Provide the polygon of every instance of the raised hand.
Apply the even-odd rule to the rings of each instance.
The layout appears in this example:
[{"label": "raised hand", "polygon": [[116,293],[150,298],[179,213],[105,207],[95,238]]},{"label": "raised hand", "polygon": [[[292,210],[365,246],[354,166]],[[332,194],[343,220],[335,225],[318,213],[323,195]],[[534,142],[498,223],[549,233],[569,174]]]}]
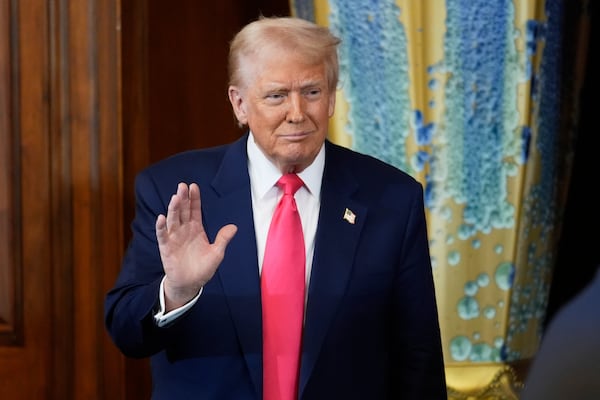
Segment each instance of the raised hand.
[{"label": "raised hand", "polygon": [[161,258],[166,276],[164,283],[165,305],[167,311],[180,307],[197,295],[200,290],[213,276],[224,257],[225,249],[238,230],[234,224],[229,224],[222,227],[217,234],[214,243],[210,243],[208,239],[202,223],[201,201],[199,186],[194,183],[188,185],[184,183],[178,183],[177,191],[171,198],[168,207],[167,215],[158,215],[156,222],[156,233]]}]

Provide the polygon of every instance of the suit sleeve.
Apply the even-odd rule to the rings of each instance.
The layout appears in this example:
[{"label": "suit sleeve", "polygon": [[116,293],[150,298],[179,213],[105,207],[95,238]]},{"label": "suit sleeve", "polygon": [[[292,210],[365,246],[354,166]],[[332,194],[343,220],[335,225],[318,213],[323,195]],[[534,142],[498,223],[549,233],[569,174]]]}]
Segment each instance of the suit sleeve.
[{"label": "suit sleeve", "polygon": [[132,230],[132,237],[126,250],[118,277],[114,286],[107,294],[105,300],[105,325],[110,336],[117,347],[127,356],[139,358],[149,356],[161,350],[168,335],[168,330],[159,328],[153,318],[157,308],[160,283],[164,275],[155,232],[155,222],[158,215],[167,211],[167,201],[160,193],[150,175],[144,171],[137,176],[135,184],[135,216],[131,226]]},{"label": "suit sleeve", "polygon": [[394,335],[397,339],[394,348],[396,362],[394,363],[395,385],[394,392],[398,398],[409,399],[447,399],[445,376],[441,339],[431,262],[430,257],[422,189],[418,184],[418,190],[414,191],[404,237],[401,247],[401,255],[395,285],[395,297],[396,317],[393,323]]}]

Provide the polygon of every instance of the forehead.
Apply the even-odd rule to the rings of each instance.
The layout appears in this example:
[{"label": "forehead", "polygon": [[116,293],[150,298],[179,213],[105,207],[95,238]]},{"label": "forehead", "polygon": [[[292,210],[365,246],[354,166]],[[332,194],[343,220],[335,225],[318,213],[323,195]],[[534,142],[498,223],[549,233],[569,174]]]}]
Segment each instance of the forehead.
[{"label": "forehead", "polygon": [[300,54],[292,51],[274,50],[262,51],[244,60],[244,77],[246,85],[326,85],[327,81],[326,68],[324,61],[318,61],[308,60]]}]

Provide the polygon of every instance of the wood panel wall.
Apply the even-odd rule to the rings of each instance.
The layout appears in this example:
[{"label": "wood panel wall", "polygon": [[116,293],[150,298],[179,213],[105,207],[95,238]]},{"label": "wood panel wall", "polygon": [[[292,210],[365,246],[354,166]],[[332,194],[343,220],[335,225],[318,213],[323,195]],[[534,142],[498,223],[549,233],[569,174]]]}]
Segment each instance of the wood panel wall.
[{"label": "wood panel wall", "polygon": [[123,248],[122,168],[120,94],[120,38],[118,30],[120,7],[118,0],[89,1],[7,0],[0,5],[0,129],[1,168],[0,179],[2,186],[0,231],[2,247],[0,271],[2,297],[0,303],[0,398],[27,399],[122,398],[123,359],[108,341],[102,325],[102,300],[116,273]]},{"label": "wood panel wall", "polygon": [[146,165],[175,151],[223,143],[239,135],[226,101],[226,48],[233,32],[260,13],[287,15],[288,3],[282,0],[202,2],[187,0],[167,3],[156,0],[5,0],[0,3],[0,399],[149,399],[150,387],[148,361],[126,359],[115,349],[103,327],[103,297],[114,282],[129,235],[129,224],[133,211],[133,177]]}]

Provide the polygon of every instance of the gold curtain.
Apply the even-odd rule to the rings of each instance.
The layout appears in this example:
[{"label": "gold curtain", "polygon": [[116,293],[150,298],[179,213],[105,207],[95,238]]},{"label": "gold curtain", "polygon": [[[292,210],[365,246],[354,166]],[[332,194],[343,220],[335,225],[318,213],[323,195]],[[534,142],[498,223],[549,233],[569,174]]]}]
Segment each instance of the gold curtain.
[{"label": "gold curtain", "polygon": [[341,78],[336,113],[330,127],[330,140],[378,157],[412,174],[424,185],[433,268],[439,309],[450,399],[517,399],[523,376],[520,366],[527,364],[537,351],[547,304],[564,194],[560,189],[568,178],[571,132],[561,128],[560,92],[563,1],[557,0],[390,0],[372,1],[353,0],[291,1],[292,14],[329,26],[343,40],[340,49]]}]

